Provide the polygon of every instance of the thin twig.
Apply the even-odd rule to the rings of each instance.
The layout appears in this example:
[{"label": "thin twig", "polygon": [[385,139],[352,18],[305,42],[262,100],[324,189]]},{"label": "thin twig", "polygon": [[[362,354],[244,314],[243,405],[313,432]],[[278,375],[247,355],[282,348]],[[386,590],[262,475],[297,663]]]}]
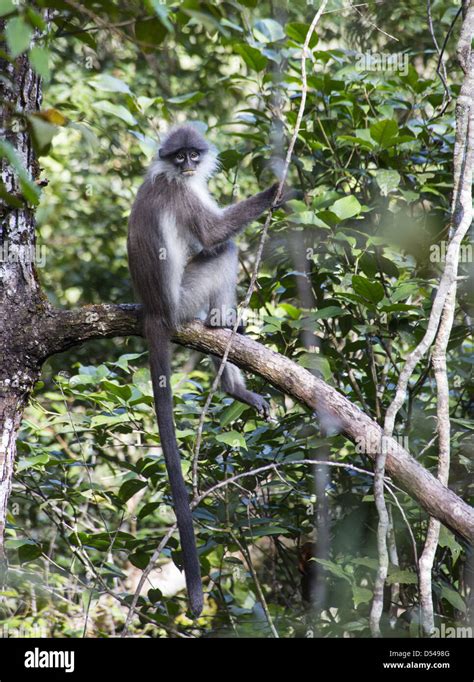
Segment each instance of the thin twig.
[{"label": "thin twig", "polygon": [[438,54],[437,72],[444,87],[443,104],[447,107],[451,100],[451,93],[447,81],[447,75],[445,63],[442,60],[442,52],[440,49],[434,30],[431,11],[431,0],[427,0],[427,10],[428,24],[433,43]]},{"label": "thin twig", "polygon": [[[414,559],[415,565],[418,565],[418,555],[415,537],[407,517],[404,510],[395,494],[394,488],[400,490],[394,486],[392,482],[389,483],[385,482],[385,486],[388,491],[392,496],[396,504],[406,526],[411,539],[413,550]],[[405,491],[399,491],[403,493]]]},{"label": "thin twig", "polygon": [[[449,386],[447,373],[446,352],[454,319],[456,296],[456,282],[447,298],[432,357],[437,390],[437,427],[439,439],[438,478],[444,485],[448,485],[450,462],[450,429],[449,406]],[[420,590],[421,618],[423,630],[426,636],[432,636],[434,632],[434,611],[432,595],[432,573],[436,551],[439,542],[440,522],[430,515],[424,548],[420,560]]]},{"label": "thin twig", "polygon": [[244,557],[252,577],[259,600],[263,610],[268,624],[274,638],[278,639],[279,635],[276,629],[265,598],[262,587],[251,558],[248,548],[243,546],[235,533],[231,530],[230,534],[233,540],[238,547],[243,557]]},{"label": "thin twig", "polygon": [[355,9],[364,22],[368,23],[368,24],[387,37],[398,42],[399,42],[399,39],[383,30],[379,27],[361,12],[357,7],[357,5],[351,5],[351,8]]}]

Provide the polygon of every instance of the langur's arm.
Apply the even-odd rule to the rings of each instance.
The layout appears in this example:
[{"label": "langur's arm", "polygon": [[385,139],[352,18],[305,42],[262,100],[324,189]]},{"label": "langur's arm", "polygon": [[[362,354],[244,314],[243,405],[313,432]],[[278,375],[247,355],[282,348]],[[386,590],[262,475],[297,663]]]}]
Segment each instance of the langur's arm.
[{"label": "langur's arm", "polygon": [[201,241],[206,249],[214,247],[221,243],[226,241],[234,236],[247,225],[258,218],[264,211],[270,208],[275,198],[278,187],[278,183],[276,183],[269,188],[247,199],[241,201],[215,213],[206,213],[197,219],[197,229]]}]

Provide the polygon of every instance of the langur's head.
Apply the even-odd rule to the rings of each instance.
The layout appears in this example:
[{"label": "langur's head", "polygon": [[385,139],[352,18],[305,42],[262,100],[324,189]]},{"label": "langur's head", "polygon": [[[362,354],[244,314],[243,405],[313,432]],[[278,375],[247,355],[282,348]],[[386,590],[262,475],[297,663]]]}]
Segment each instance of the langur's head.
[{"label": "langur's head", "polygon": [[196,128],[188,124],[172,129],[167,135],[160,146],[157,157],[153,163],[151,169],[152,179],[159,174],[163,174],[169,179],[185,180],[194,177],[206,179],[213,173],[217,165],[217,154],[215,148],[206,141]]}]

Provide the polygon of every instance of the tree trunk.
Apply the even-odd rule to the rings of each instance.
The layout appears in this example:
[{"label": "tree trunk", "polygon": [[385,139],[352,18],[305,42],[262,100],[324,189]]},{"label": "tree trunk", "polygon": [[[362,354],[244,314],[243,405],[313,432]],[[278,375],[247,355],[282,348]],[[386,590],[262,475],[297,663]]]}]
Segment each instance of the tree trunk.
[{"label": "tree trunk", "polygon": [[[0,437],[0,560],[4,563],[4,533],[7,505],[10,492],[16,449],[16,438],[24,409],[41,369],[35,350],[38,332],[35,326],[36,317],[43,311],[45,303],[37,279],[32,255],[35,244],[35,222],[33,210],[25,205],[15,208],[3,201],[0,207]],[[30,139],[23,122],[22,114],[37,110],[41,102],[41,87],[39,79],[30,67],[26,56],[21,56],[13,63],[0,59],[0,69],[4,78],[0,82],[0,100],[2,104],[0,115],[1,139],[6,140],[15,148],[18,157],[33,178],[37,178],[39,170]],[[0,177],[4,190],[15,197],[21,197],[18,177],[3,158],[0,167]]]}]

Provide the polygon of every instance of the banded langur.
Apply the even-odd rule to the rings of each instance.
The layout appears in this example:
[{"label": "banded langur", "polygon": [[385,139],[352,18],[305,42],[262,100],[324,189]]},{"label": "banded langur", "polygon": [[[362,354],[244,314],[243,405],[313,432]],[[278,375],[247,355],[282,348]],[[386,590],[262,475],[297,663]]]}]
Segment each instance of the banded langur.
[{"label": "banded langur", "polygon": [[[223,209],[218,206],[208,192],[207,181],[217,167],[217,152],[192,125],[184,125],[171,131],[163,141],[134,202],[129,221],[128,246],[129,266],[135,291],[144,305],[144,328],[149,348],[151,374],[160,436],[171,487],[172,497],[179,530],[190,609],[196,617],[202,611],[203,597],[200,571],[187,492],[183,478],[173,422],[173,400],[170,385],[170,336],[179,325],[198,317],[210,326],[227,326],[235,314],[238,261],[237,248],[232,238],[273,204],[277,193],[278,183],[247,199]],[[252,406],[263,415],[268,415],[268,405],[261,396],[248,390],[240,370],[227,362],[220,385],[229,395]]]}]

